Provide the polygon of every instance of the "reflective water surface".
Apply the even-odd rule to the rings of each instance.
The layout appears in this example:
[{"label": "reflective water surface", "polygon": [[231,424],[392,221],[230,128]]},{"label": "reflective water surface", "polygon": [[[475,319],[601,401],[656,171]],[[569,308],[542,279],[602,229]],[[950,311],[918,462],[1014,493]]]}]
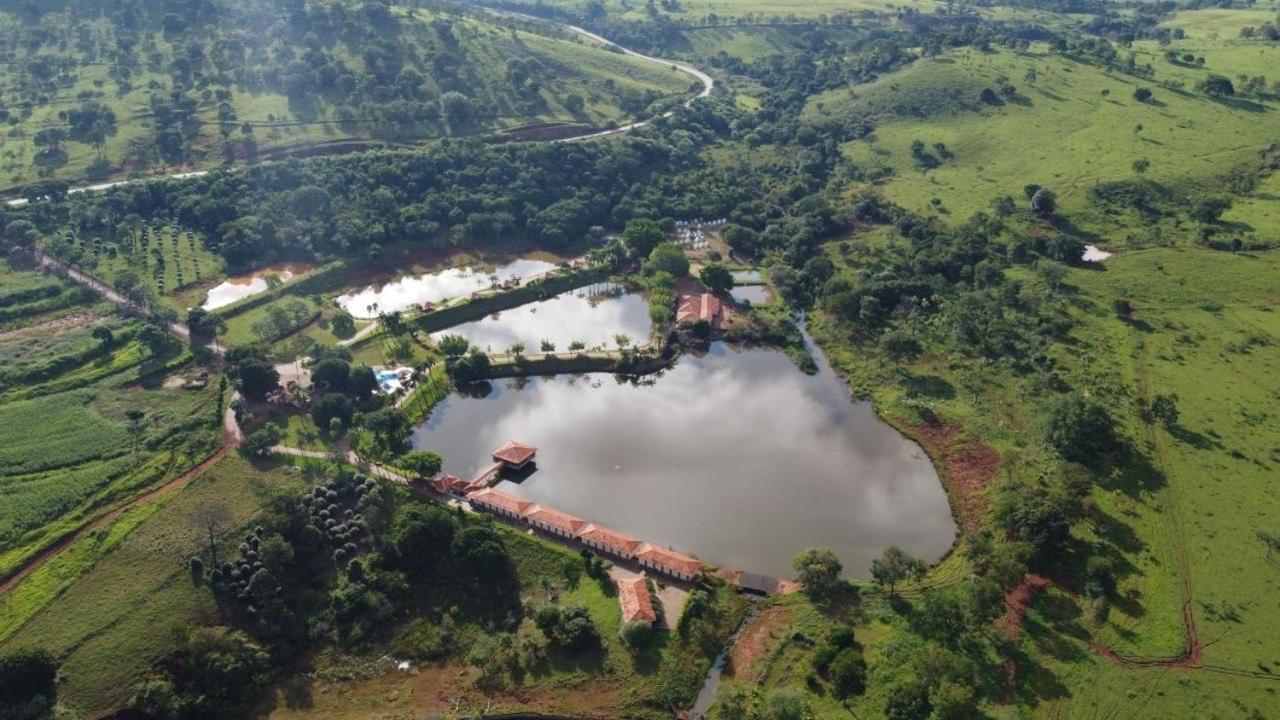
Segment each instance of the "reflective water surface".
[{"label": "reflective water surface", "polygon": [[762,281],[762,276],[760,270],[735,270],[730,273],[735,281],[741,283],[758,283]]},{"label": "reflective water surface", "polygon": [[934,561],[952,544],[955,529],[946,498],[932,465],[920,448],[877,419],[868,403],[851,401],[848,387],[821,361],[818,376],[802,375],[785,355],[770,350],[736,349],[717,342],[704,357],[685,356],[672,368],[642,384],[631,384],[607,374],[497,382],[485,397],[450,396],[414,431],[413,446],[441,451],[447,471],[468,477],[489,463],[489,451],[510,438],[536,445],[538,470],[519,484],[502,482],[503,488],[557,508],[728,567],[790,578],[792,556],[808,546],[828,546],[838,553],[849,575],[867,576],[871,559],[892,544]]},{"label": "reflective water surface", "polygon": [[266,276],[274,274],[282,281],[287,281],[299,274],[306,272],[309,268],[304,265],[283,265],[285,266],[261,268],[249,275],[229,278],[209,290],[201,307],[206,310],[211,310],[229,305],[242,299],[266,291],[269,286]]},{"label": "reflective water surface", "polygon": [[737,286],[731,289],[730,293],[734,300],[741,302],[745,301],[755,304],[766,304],[770,302],[768,290],[766,286],[762,285],[745,285],[743,286]]},{"label": "reflective water surface", "polygon": [[371,286],[357,292],[345,294],[336,298],[337,303],[355,318],[372,318],[383,312],[403,310],[425,302],[438,303],[447,299],[457,299],[479,290],[490,288],[494,281],[502,283],[514,278],[531,279],[554,268],[554,263],[532,259],[518,259],[496,267],[486,268],[469,266],[449,269],[417,276],[406,276],[380,286]]},{"label": "reflective water surface", "polygon": [[647,301],[640,294],[626,293],[617,285],[602,284],[588,287],[543,301],[531,303],[435,333],[434,337],[449,334],[465,336],[473,345],[491,352],[501,352],[516,342],[523,342],[530,353],[539,352],[541,340],[554,342],[558,351],[565,352],[574,340],[582,341],[588,348],[599,346],[613,347],[615,335],[624,333],[639,345],[649,338],[651,326]]}]

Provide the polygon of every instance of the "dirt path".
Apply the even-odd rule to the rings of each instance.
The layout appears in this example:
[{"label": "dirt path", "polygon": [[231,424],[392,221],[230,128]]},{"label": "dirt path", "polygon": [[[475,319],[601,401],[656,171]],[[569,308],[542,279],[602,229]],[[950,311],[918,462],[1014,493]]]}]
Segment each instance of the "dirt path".
[{"label": "dirt path", "polygon": [[0,594],[4,594],[17,585],[26,577],[86,534],[106,525],[128,510],[150,502],[171,492],[180,489],[215,465],[243,441],[243,433],[235,418],[234,412],[229,405],[224,412],[223,420],[224,430],[222,443],[216,451],[202,462],[147,492],[124,501],[98,514],[25,562],[9,577],[0,583]]},{"label": "dirt path", "polygon": [[[1165,439],[1153,424],[1145,424],[1147,439],[1166,484],[1162,492],[1163,510],[1160,514],[1180,592],[1185,637],[1183,649],[1176,655],[1164,657],[1154,657],[1123,655],[1101,644],[1093,644],[1092,649],[1115,664],[1125,667],[1140,668],[1162,667],[1169,668],[1201,668],[1204,647],[1199,636],[1193,605],[1193,587],[1185,527],[1183,521],[1178,481],[1171,469],[1172,465]],[[1142,399],[1149,402],[1153,395],[1149,370],[1150,346],[1144,342],[1137,369]]]}]

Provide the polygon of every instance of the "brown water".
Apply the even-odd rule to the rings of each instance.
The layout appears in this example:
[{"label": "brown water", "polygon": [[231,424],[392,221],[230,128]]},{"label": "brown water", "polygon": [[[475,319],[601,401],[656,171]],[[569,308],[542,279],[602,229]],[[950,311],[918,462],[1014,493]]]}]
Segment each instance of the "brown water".
[{"label": "brown water", "polygon": [[310,270],[309,265],[291,264],[275,267],[262,268],[248,275],[229,278],[209,290],[201,307],[206,310],[211,310],[229,305],[243,299],[265,291],[269,288],[266,276],[274,274],[282,281],[287,281]]},{"label": "brown water", "polygon": [[613,347],[615,334],[627,334],[637,345],[647,342],[651,328],[648,303],[641,295],[623,292],[618,285],[602,284],[559,295],[548,300],[530,303],[436,333],[435,337],[450,334],[463,335],[475,346],[490,352],[502,352],[516,342],[524,342],[529,353],[539,353],[542,339],[555,343],[557,351],[565,352],[574,340],[582,341],[588,348],[599,346]]},{"label": "brown water", "polygon": [[487,397],[450,396],[414,434],[413,446],[442,452],[447,471],[468,477],[489,463],[489,451],[510,438],[536,445],[538,470],[520,484],[502,483],[503,488],[557,508],[728,567],[790,578],[792,556],[808,546],[832,547],[850,575],[866,577],[871,560],[892,544],[934,561],[948,550],[956,533],[946,497],[931,464],[919,447],[879,420],[868,403],[851,401],[848,388],[820,359],[820,374],[806,377],[781,353],[759,349],[738,350],[717,342],[704,357],[684,356],[672,369],[638,384],[601,374],[494,384]]},{"label": "brown water", "polygon": [[379,286],[372,286],[336,298],[337,303],[354,317],[366,319],[376,317],[381,313],[404,310],[427,302],[434,303],[466,297],[473,292],[490,288],[495,280],[501,283],[513,278],[531,279],[556,267],[555,263],[525,257],[494,267],[482,267],[472,266],[453,268],[416,276],[406,276]]}]

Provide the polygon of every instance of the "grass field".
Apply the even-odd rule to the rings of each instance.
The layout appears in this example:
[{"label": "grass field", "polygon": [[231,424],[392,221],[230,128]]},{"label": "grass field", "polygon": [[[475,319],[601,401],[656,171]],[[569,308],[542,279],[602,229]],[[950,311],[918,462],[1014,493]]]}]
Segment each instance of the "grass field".
[{"label": "grass field", "polygon": [[[869,84],[812,97],[806,112],[810,118],[864,116],[877,122],[873,138],[847,143],[846,154],[863,168],[892,168],[892,176],[882,182],[883,192],[892,200],[918,212],[943,215],[955,223],[989,206],[994,197],[1009,195],[1024,203],[1022,187],[1031,182],[1054,189],[1062,206],[1085,229],[1118,244],[1127,233],[1146,241],[1191,233],[1191,226],[1166,219],[1157,228],[1097,213],[1091,205],[1090,190],[1100,182],[1137,179],[1133,164],[1138,158],[1152,161],[1144,177],[1176,195],[1193,197],[1222,192],[1221,177],[1235,165],[1256,163],[1257,153],[1275,138],[1266,119],[1280,107],[1270,100],[1247,104],[1218,102],[1198,93],[1168,90],[1158,83],[1168,78],[1192,85],[1208,71],[1234,76],[1237,68],[1221,66],[1210,52],[1205,71],[1170,64],[1139,49],[1138,63],[1150,62],[1156,66],[1156,80],[1138,79],[1048,53],[967,50],[924,61]],[[1017,88],[1017,96],[998,108],[981,105],[976,95],[982,87],[994,87],[1000,75]],[[932,155],[934,143],[943,143],[951,156],[932,169],[923,169],[911,156],[912,141],[921,140]],[[1155,100],[1142,104],[1131,96],[1136,87],[1151,87]],[[1266,234],[1262,225],[1237,228],[1240,232]],[[1257,194],[1251,204],[1271,203],[1270,196]],[[1269,211],[1254,207],[1248,212],[1265,216]]]},{"label": "grass field", "polygon": [[[199,507],[213,503],[226,505],[236,528],[249,524],[272,494],[301,486],[301,477],[284,466],[259,469],[238,458],[228,458],[178,493],[125,515],[100,532],[88,536],[5,595],[0,612],[0,649],[39,643],[63,659],[64,682],[60,688],[60,701],[78,714],[92,716],[126,702],[135,684],[149,672],[154,660],[175,645],[174,629],[209,623],[216,617],[216,607],[207,588],[193,586],[186,564],[187,557],[203,547],[200,532],[187,518]],[[59,591],[55,594],[46,589],[55,583]]]}]

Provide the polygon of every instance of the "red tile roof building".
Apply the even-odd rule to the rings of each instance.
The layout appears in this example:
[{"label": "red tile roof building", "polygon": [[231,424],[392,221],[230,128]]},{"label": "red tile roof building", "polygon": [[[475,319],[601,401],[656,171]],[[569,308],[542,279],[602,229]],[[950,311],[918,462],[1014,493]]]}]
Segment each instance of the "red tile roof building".
[{"label": "red tile roof building", "polygon": [[442,493],[465,494],[471,490],[471,482],[463,479],[451,474],[442,474],[434,479],[431,483],[434,489]]},{"label": "red tile roof building", "polygon": [[512,441],[508,441],[492,452],[492,456],[495,461],[502,462],[511,467],[518,468],[522,467],[534,457],[537,451],[535,447]]},{"label": "red tile roof building", "polygon": [[702,563],[695,558],[647,543],[635,553],[635,559],[641,566],[652,569],[683,580],[693,580],[701,571]]},{"label": "red tile roof building", "polygon": [[656,622],[657,616],[650,599],[647,580],[641,576],[629,579],[615,581],[617,586],[622,622],[626,624],[639,622],[649,624]]},{"label": "red tile roof building", "polygon": [[683,324],[705,320],[713,327],[719,328],[723,313],[723,305],[719,298],[710,293],[684,295],[680,297],[676,315],[677,322]]},{"label": "red tile roof building", "polygon": [[606,552],[627,559],[632,558],[643,542],[615,530],[592,524],[582,530],[578,535],[579,540],[589,547]]},{"label": "red tile roof building", "polygon": [[529,524],[537,528],[565,538],[574,538],[586,524],[584,520],[552,508],[540,505],[534,505],[525,511],[523,517]]},{"label": "red tile roof building", "polygon": [[521,518],[523,514],[533,503],[522,498],[489,488],[485,488],[468,494],[467,498],[471,504],[476,505],[501,515],[517,519]]}]

